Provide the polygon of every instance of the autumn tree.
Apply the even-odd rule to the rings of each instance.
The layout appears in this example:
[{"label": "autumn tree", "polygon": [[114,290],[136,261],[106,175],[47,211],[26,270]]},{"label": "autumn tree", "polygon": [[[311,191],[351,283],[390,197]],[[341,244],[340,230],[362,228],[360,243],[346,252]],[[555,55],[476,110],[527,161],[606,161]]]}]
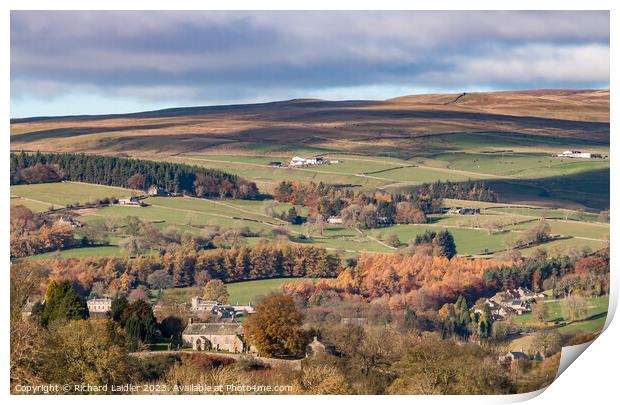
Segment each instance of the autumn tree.
[{"label": "autumn tree", "polygon": [[357,325],[344,325],[328,331],[328,339],[335,344],[337,351],[347,357],[363,377],[367,377],[374,374],[383,374],[389,371],[390,365],[397,360],[400,355],[400,344],[396,331],[392,328],[383,326],[372,328],[367,328]]},{"label": "autumn tree", "polygon": [[49,372],[55,365],[51,364],[48,360],[52,353],[52,350],[49,344],[49,331],[35,322],[29,319],[12,318],[10,322],[10,377],[11,391],[15,394],[15,385],[30,385],[43,384],[49,380]]},{"label": "autumn tree", "polygon": [[472,345],[455,345],[452,341],[444,340],[433,334],[426,334],[420,337],[413,338],[403,355],[392,365],[392,371],[397,375],[394,381],[388,388],[387,393],[392,394],[426,395],[449,394],[507,394],[511,387],[508,375],[497,362],[497,358],[494,354],[483,347]]},{"label": "autumn tree", "polygon": [[142,174],[138,173],[136,173],[128,178],[127,181],[127,187],[133,189],[140,190],[144,190],[145,188],[145,178]]},{"label": "autumn tree", "polygon": [[342,371],[333,365],[325,364],[316,364],[312,363],[302,368],[301,373],[295,382],[294,389],[295,393],[310,395],[337,395],[350,394],[350,387]]},{"label": "autumn tree", "polygon": [[203,289],[203,298],[207,300],[220,302],[226,304],[229,300],[229,294],[226,286],[221,280],[217,279],[213,279],[206,283]]},{"label": "autumn tree", "polygon": [[71,321],[55,330],[52,339],[56,355],[55,371],[52,376],[49,376],[51,381],[66,384],[85,384],[98,385],[125,384],[130,375],[130,368],[124,347],[122,332],[117,324],[109,320],[83,320]]},{"label": "autumn tree", "polygon": [[291,296],[278,293],[265,296],[255,307],[255,313],[250,315],[243,327],[249,340],[257,349],[260,355],[283,357],[281,356],[293,356],[297,357],[303,354],[307,340],[307,334],[301,329],[302,323],[302,315]]},{"label": "autumn tree", "polygon": [[10,272],[10,319],[20,319],[22,310],[25,305],[35,297],[40,295],[40,286],[46,281],[46,267],[36,262],[26,261],[11,263]]},{"label": "autumn tree", "polygon": [[401,201],[396,206],[396,215],[395,217],[396,223],[403,224],[421,224],[427,222],[427,218],[423,211],[416,207],[413,203],[406,201]]},{"label": "autumn tree", "polygon": [[581,319],[585,317],[587,313],[587,304],[585,300],[581,297],[576,295],[572,295],[562,300],[562,311],[565,319],[573,321]]},{"label": "autumn tree", "polygon": [[392,234],[388,234],[385,241],[389,246],[397,248],[398,247],[401,245],[401,241],[400,240],[396,234],[390,233]]},{"label": "autumn tree", "polygon": [[172,285],[172,277],[164,270],[157,270],[149,275],[147,278],[147,282],[151,288],[161,291],[166,288],[170,288]]},{"label": "autumn tree", "polygon": [[546,357],[551,355],[561,350],[562,344],[561,336],[556,332],[547,329],[543,329],[535,333],[533,340],[532,339],[530,350],[535,353],[538,353],[542,356]]},{"label": "autumn tree", "polygon": [[549,315],[549,311],[547,306],[544,302],[540,301],[542,302],[537,302],[531,305],[531,314],[533,318],[538,320],[539,322],[543,322]]},{"label": "autumn tree", "polygon": [[594,255],[592,256],[588,256],[578,260],[575,264],[574,270],[576,274],[586,275],[587,274],[604,274],[609,272],[609,263],[601,256]]},{"label": "autumn tree", "polygon": [[128,301],[130,304],[140,300],[145,301],[149,300],[149,296],[148,292],[144,286],[141,285],[131,291],[128,296]]}]

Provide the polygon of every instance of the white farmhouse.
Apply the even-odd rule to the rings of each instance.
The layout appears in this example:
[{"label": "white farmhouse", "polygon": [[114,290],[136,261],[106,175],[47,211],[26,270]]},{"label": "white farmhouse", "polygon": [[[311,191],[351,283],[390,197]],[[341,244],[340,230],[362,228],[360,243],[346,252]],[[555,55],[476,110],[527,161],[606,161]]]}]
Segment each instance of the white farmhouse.
[{"label": "white farmhouse", "polygon": [[331,216],[327,218],[327,223],[332,224],[343,224],[344,222],[343,218],[335,216]]},{"label": "white farmhouse", "polygon": [[112,300],[109,298],[94,298],[96,299],[91,299],[87,301],[87,306],[90,314],[105,314],[111,310]]},{"label": "white farmhouse", "polygon": [[191,309],[196,312],[203,311],[212,311],[216,307],[222,306],[219,302],[206,300],[200,297],[196,296],[191,299]]}]

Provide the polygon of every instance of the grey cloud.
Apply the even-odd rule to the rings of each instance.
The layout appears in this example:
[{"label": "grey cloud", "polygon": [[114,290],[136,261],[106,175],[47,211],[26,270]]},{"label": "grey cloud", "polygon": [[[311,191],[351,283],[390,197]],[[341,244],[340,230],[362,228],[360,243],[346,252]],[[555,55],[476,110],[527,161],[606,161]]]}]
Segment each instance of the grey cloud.
[{"label": "grey cloud", "polygon": [[462,84],[482,87],[584,87],[609,85],[609,14],[605,12],[219,12],[63,12],[12,11],[11,16],[11,65],[12,95],[17,98],[26,93],[36,93],[44,97],[87,89],[120,96],[156,99],[169,92],[187,100],[200,100],[213,93],[232,99],[249,91],[278,94],[308,90],[363,86],[386,86],[413,85],[441,88]]}]

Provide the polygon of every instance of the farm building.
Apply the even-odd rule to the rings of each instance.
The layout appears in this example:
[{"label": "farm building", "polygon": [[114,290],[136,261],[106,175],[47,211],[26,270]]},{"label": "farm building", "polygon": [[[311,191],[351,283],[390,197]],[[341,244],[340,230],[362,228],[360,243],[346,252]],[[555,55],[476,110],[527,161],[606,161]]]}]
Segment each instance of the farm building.
[{"label": "farm building", "polygon": [[126,197],[122,198],[119,198],[118,203],[119,205],[130,206],[137,206],[141,207],[145,205],[144,204],[138,197]]},{"label": "farm building", "polygon": [[600,159],[604,158],[604,156],[600,154],[570,150],[567,150],[563,152],[556,155],[555,154],[556,157],[575,158],[593,159],[596,158]]},{"label": "farm building", "polygon": [[319,341],[316,336],[315,336],[312,342],[309,343],[306,347],[306,357],[311,357],[322,354],[336,354],[336,350],[335,345],[324,342]]},{"label": "farm building", "polygon": [[147,194],[150,196],[167,196],[170,194],[165,190],[155,185],[151,185],[147,190]]},{"label": "farm building", "polygon": [[499,362],[508,364],[514,362],[512,361],[527,360],[529,357],[525,352],[521,351],[511,351],[506,354],[499,357]]},{"label": "farm building", "polygon": [[348,325],[363,326],[368,324],[368,322],[367,318],[361,317],[345,317],[341,318],[341,324],[344,325]]},{"label": "farm building", "polygon": [[111,310],[112,299],[108,298],[99,298],[95,299],[91,299],[87,301],[87,306],[90,314],[102,314],[106,313]]},{"label": "farm building", "polygon": [[538,298],[545,298],[545,293],[536,293],[526,288],[520,288],[513,290],[507,290],[498,293],[485,301],[490,306],[491,312],[496,318],[502,318],[509,315],[520,314],[531,312],[531,303],[535,301]]},{"label": "farm building", "polygon": [[191,307],[192,311],[211,311],[216,307],[221,305],[219,302],[206,300],[200,297],[195,296],[191,300]]},{"label": "farm building", "polygon": [[222,304],[216,301],[212,301],[206,300],[200,297],[193,297],[191,301],[191,310],[194,312],[209,312],[222,319],[229,318],[233,318],[236,316],[254,312],[254,308],[250,304],[246,305],[230,305]]},{"label": "farm building", "polygon": [[296,167],[316,165],[329,164],[338,164],[343,162],[340,160],[327,160],[322,157],[317,157],[307,158],[296,156],[291,159],[291,161],[287,164],[282,164],[282,166]]},{"label": "farm building", "polygon": [[56,222],[56,223],[60,225],[69,225],[73,228],[79,228],[83,227],[83,225],[80,221],[73,217],[69,216],[60,216]]},{"label": "farm building", "polygon": [[230,307],[234,310],[236,314],[242,313],[246,313],[250,314],[255,312],[254,308],[251,304],[245,305],[240,304],[236,304],[234,305],[230,305]]},{"label": "farm building", "polygon": [[291,159],[289,166],[302,166],[313,165],[322,164],[323,162],[323,157],[319,157],[307,158],[296,156]]},{"label": "farm building", "polygon": [[42,304],[45,302],[44,299],[36,300],[31,300],[29,297],[21,311],[21,315],[22,319],[26,319],[30,317],[32,313],[33,308],[36,303],[40,303]]},{"label": "farm building", "polygon": [[342,218],[341,217],[331,216],[327,218],[327,223],[330,224],[343,224],[344,222]]},{"label": "farm building", "polygon": [[236,322],[226,323],[196,323],[190,318],[188,324],[182,334],[182,339],[184,347],[190,347],[196,350],[218,350],[239,353],[249,351],[243,341],[243,330],[242,325]]},{"label": "farm building", "polygon": [[447,214],[452,215],[475,215],[480,214],[480,209],[478,208],[468,208],[462,207],[464,208],[459,208],[453,207],[455,208],[450,208],[447,212]]}]

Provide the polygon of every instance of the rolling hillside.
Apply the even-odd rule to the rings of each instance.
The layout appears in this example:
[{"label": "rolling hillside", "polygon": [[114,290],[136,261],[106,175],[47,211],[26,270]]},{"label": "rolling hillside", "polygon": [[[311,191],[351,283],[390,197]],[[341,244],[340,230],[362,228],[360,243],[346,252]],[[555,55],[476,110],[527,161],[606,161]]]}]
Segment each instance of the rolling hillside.
[{"label": "rolling hillside", "polygon": [[12,150],[77,151],[163,158],[182,153],[253,153],[273,154],[301,150],[318,153],[344,151],[359,154],[383,153],[406,158],[436,151],[438,146],[428,147],[430,135],[489,133],[562,139],[573,145],[583,141],[604,146],[609,144],[609,90],[586,91],[537,90],[533,91],[406,96],[383,101],[328,101],[304,99],[259,104],[182,108],[118,115],[25,118],[11,120],[11,146]]}]

